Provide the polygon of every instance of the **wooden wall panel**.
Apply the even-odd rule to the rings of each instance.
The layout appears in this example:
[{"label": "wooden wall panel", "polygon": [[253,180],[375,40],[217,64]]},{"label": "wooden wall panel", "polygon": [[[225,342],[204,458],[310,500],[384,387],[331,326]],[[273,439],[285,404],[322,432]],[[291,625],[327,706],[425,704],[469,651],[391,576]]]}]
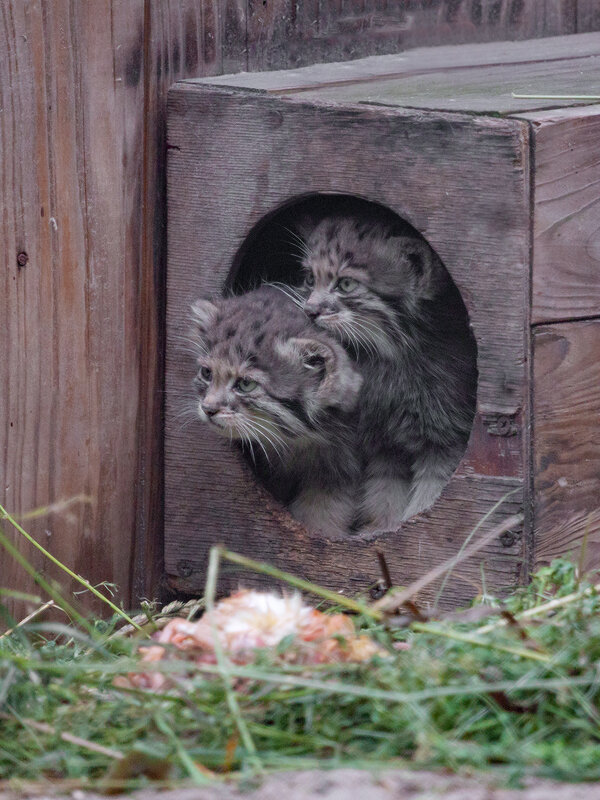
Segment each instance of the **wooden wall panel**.
[{"label": "wooden wall panel", "polygon": [[137,427],[137,443],[136,510],[134,548],[128,555],[131,572],[131,591],[133,598],[156,595],[162,574],[162,490],[163,484],[162,443],[164,322],[166,242],[166,92],[172,83],[184,77],[216,75],[227,69],[238,71],[246,65],[246,55],[240,41],[240,31],[245,29],[245,19],[239,0],[223,4],[218,0],[146,0],[143,41],[143,106],[135,116],[139,137],[129,152],[140,168],[141,176],[138,191],[141,202],[132,225],[138,236],[135,246],[140,266],[138,277],[139,299],[138,333],[140,372]]},{"label": "wooden wall panel", "polygon": [[533,399],[535,522],[535,561],[538,566],[547,563],[553,558],[573,552],[578,558],[584,538],[587,534],[587,564],[597,568],[600,561],[600,320],[583,322],[571,322],[537,327],[534,331]]},{"label": "wooden wall panel", "polygon": [[[137,313],[137,279],[134,250],[127,265],[122,256],[127,250],[127,208],[133,186],[125,179],[126,143],[124,123],[134,112],[140,96],[115,69],[114,52],[136,46],[130,39],[134,24],[115,28],[110,1],[94,3],[44,2],[5,2],[0,13],[0,51],[4,60],[1,103],[0,132],[2,158],[3,262],[8,264],[3,294],[2,359],[0,376],[3,429],[0,435],[1,497],[11,511],[21,512],[84,493],[94,501],[29,525],[31,532],[65,562],[94,581],[112,580],[127,590],[135,520],[136,420],[138,406]],[[24,586],[17,566],[4,561],[2,578],[5,585]],[[127,21],[141,23],[142,2],[127,3]],[[28,262],[22,269],[15,266],[17,251],[27,252]],[[47,566],[37,556],[34,563],[45,571]]]},{"label": "wooden wall panel", "polygon": [[600,5],[597,0],[577,0],[577,32],[584,32],[600,30]]},{"label": "wooden wall panel", "polygon": [[598,206],[600,199],[598,168],[600,161],[600,105],[594,105],[584,109],[578,108],[533,113],[524,116],[532,122],[533,145],[535,154],[534,221],[534,237],[532,295],[532,323],[538,323],[600,315],[600,228],[598,222]]},{"label": "wooden wall panel", "polygon": [[392,52],[418,46],[540,37],[597,29],[600,21],[589,13],[578,29],[576,0],[404,0],[274,0],[248,0],[248,54],[250,70],[279,69],[322,61],[331,61]]},{"label": "wooden wall panel", "polygon": [[[244,47],[224,46],[225,35],[236,36],[232,20],[245,29],[243,14],[226,19],[217,0],[100,0],[94,3],[71,3],[66,0],[14,0],[0,8],[0,105],[1,237],[4,271],[0,347],[5,356],[0,362],[0,498],[10,510],[19,513],[85,493],[93,501],[29,524],[30,531],[59,558],[94,582],[108,580],[118,584],[124,601],[155,593],[162,568],[162,352],[165,222],[165,103],[167,87],[180,77],[219,74],[224,68],[239,69],[245,65]],[[27,588],[17,567],[1,557],[0,584]],[[36,553],[24,548],[39,569],[48,567]],[[27,266],[16,266],[19,252],[28,252]]]}]

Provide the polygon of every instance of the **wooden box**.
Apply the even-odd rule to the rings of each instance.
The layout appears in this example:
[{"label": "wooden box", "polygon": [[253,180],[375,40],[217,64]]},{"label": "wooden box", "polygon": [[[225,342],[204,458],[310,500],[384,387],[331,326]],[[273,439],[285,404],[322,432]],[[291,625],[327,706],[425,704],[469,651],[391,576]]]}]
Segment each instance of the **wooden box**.
[{"label": "wooden box", "polygon": [[[512,95],[600,95],[600,34],[586,34],[537,41],[420,49],[398,55],[278,72],[238,75],[177,83],[170,91],[168,118],[168,273],[165,544],[166,571],[171,586],[184,594],[202,591],[209,546],[218,542],[332,588],[350,592],[367,591],[380,577],[376,548],[384,552],[395,584],[406,584],[455,553],[477,524],[477,537],[511,514],[522,512],[524,522],[457,567],[443,601],[452,606],[480,592],[501,592],[526,579],[533,566],[576,549],[587,530],[587,556],[598,564],[600,553],[600,244],[600,106],[581,99],[523,98]],[[242,456],[198,422],[181,425],[180,410],[193,401],[194,365],[178,343],[189,324],[189,306],[195,298],[222,290],[262,224],[280,209],[308,196],[330,193],[357,196],[385,205],[416,228],[438,252],[463,296],[477,341],[479,378],[476,416],[467,450],[460,466],[435,505],[394,532],[329,541],[302,528],[257,483]],[[237,585],[241,573],[229,572],[221,588]],[[245,572],[242,581],[250,585],[259,578]]]}]

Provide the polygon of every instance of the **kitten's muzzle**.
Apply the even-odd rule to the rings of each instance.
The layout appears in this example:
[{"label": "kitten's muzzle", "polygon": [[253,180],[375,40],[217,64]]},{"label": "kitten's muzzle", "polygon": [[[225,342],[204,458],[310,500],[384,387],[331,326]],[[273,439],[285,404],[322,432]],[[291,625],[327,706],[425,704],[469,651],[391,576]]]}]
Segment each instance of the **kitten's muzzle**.
[{"label": "kitten's muzzle", "polygon": [[230,410],[208,405],[200,407],[205,421],[213,427],[220,431],[227,431],[233,434],[237,428],[234,417],[235,416]]},{"label": "kitten's muzzle", "polygon": [[321,315],[329,313],[335,310],[331,306],[330,298],[325,295],[322,291],[318,290],[311,293],[311,294],[304,303],[303,309],[307,316],[314,320]]},{"label": "kitten's muzzle", "polygon": [[201,406],[202,410],[208,418],[214,417],[220,410],[220,406],[214,406],[207,404],[203,403]]},{"label": "kitten's muzzle", "polygon": [[321,304],[314,306],[309,304],[305,304],[304,309],[305,313],[311,320],[315,321],[319,319],[330,319],[338,316],[338,312],[334,309],[328,307],[321,303]]}]

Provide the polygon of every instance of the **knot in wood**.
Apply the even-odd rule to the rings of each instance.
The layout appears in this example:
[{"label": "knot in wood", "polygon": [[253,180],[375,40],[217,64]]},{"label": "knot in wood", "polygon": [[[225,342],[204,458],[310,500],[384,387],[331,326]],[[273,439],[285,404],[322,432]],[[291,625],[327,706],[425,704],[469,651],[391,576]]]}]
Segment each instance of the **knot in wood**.
[{"label": "knot in wood", "polygon": [[22,251],[18,253],[17,258],[17,263],[18,267],[22,268],[23,267],[27,264],[29,259],[28,254],[24,251]]}]

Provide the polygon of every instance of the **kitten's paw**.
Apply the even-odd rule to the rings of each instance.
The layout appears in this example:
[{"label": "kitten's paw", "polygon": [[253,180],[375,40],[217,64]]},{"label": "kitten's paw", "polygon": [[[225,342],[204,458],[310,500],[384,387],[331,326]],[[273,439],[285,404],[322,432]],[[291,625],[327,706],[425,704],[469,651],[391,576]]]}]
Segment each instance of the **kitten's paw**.
[{"label": "kitten's paw", "polygon": [[406,520],[432,507],[440,495],[443,489],[446,484],[446,480],[443,481],[435,481],[429,482],[423,481],[413,486],[408,504],[405,508],[403,519]]},{"label": "kitten's paw", "polygon": [[345,536],[349,533],[354,511],[351,499],[346,494],[327,492],[317,489],[304,489],[290,504],[288,508],[292,516],[304,525],[309,530],[336,537]]},{"label": "kitten's paw", "polygon": [[404,518],[405,510],[409,497],[409,483],[405,479],[383,476],[370,478],[366,481],[364,489],[364,497],[360,507],[359,519],[363,519],[367,521],[362,530],[371,532],[378,530],[396,530]]}]

